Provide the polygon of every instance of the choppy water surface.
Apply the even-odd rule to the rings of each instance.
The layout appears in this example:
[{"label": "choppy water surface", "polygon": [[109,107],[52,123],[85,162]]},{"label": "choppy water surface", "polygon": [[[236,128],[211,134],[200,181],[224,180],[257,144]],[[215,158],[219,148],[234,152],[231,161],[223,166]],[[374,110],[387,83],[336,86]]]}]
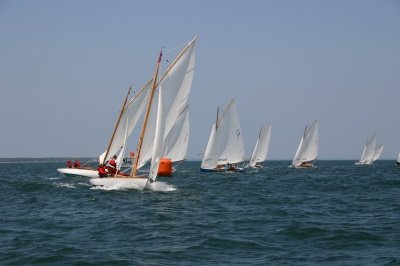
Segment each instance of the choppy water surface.
[{"label": "choppy water surface", "polygon": [[180,165],[173,178],[162,178],[167,183],[177,189],[168,191],[105,190],[91,187],[87,179],[62,177],[55,169],[64,166],[64,161],[58,159],[34,160],[0,159],[0,252],[1,264],[21,265],[25,264],[144,265],[264,265],[268,264],[305,265],[400,265],[400,167],[396,167],[393,161],[379,161],[370,166],[356,166],[353,161],[318,161],[318,169],[288,169],[289,161],[269,161],[266,168],[244,173],[202,173],[198,171],[200,162],[186,162]]}]

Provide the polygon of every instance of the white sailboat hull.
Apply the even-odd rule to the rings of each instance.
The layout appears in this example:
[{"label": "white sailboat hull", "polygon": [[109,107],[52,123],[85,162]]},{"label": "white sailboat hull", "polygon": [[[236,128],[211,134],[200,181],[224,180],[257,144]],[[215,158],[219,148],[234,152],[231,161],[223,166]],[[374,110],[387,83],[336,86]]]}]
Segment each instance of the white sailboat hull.
[{"label": "white sailboat hull", "polygon": [[148,181],[148,177],[146,176],[140,177],[116,177],[98,178],[100,177],[90,179],[90,183],[95,186],[99,186],[111,189],[129,189],[144,190]]},{"label": "white sailboat hull", "polygon": [[72,168],[71,168],[60,168],[56,170],[63,175],[69,177],[83,177],[94,178],[99,177],[98,175],[98,171],[93,169]]}]

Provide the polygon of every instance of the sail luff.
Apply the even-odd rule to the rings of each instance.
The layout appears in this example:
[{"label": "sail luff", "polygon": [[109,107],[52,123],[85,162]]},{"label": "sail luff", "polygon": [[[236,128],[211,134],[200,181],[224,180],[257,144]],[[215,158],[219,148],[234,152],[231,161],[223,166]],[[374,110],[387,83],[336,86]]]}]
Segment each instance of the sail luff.
[{"label": "sail luff", "polygon": [[131,176],[135,176],[137,175],[138,165],[139,160],[142,146],[143,140],[145,133],[150,110],[152,103],[156,86],[159,68],[160,66],[162,55],[162,51],[160,51],[160,53],[153,79],[153,85],[150,96],[148,104],[146,110],[146,112],[139,141],[137,152],[132,170],[131,175]]},{"label": "sail luff", "polygon": [[100,163],[104,164],[107,159],[109,152],[111,146],[115,136],[116,131],[118,127],[122,116],[125,110],[125,109],[127,102],[131,89],[131,87],[130,87],[124,101],[118,118],[111,137],[107,148],[106,153],[104,157],[102,162]]},{"label": "sail luff", "polygon": [[153,150],[151,163],[150,168],[149,179],[154,182],[156,179],[158,172],[158,171],[161,155],[163,144],[163,136],[165,124],[164,117],[165,109],[164,111],[163,91],[161,87],[160,87],[158,91],[158,100],[157,117],[155,134]]}]

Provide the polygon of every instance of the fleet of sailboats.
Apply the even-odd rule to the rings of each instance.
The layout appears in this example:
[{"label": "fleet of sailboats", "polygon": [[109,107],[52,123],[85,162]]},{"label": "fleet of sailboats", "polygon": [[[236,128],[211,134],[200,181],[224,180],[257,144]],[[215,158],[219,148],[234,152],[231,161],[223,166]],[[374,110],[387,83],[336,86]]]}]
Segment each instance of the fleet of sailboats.
[{"label": "fleet of sailboats", "polygon": [[291,165],[291,167],[296,168],[306,168],[315,167],[314,163],[317,158],[318,152],[318,127],[317,120],[315,120],[310,127],[306,127],[303,135],[301,139],[297,150]]},{"label": "fleet of sailboats", "polygon": [[218,108],[216,119],[213,125],[205,153],[201,165],[200,170],[204,172],[244,171],[244,168],[238,166],[237,164],[245,161],[245,151],[243,138],[236,107],[235,100],[232,99],[225,110],[221,115]]},{"label": "fleet of sailboats", "polygon": [[[130,100],[131,87],[124,99],[117,121],[106,149],[98,158],[99,165],[105,165],[112,157],[116,158],[117,170],[113,176],[100,177],[97,169],[88,167],[68,168],[56,169],[62,174],[68,176],[82,176],[90,178],[90,183],[97,186],[125,188],[132,188],[140,190],[151,187],[156,183],[159,172],[159,165],[163,158],[175,163],[185,160],[188,147],[190,130],[189,123],[189,108],[187,102],[192,83],[195,65],[195,48],[196,36],[181,52],[158,80],[161,62],[162,54],[161,51],[154,72],[153,78],[149,81]],[[243,172],[244,168],[238,165],[245,162],[245,151],[243,138],[235,101],[233,98],[223,112],[218,109],[200,169],[203,172]],[[306,127],[293,160],[290,167],[297,168],[308,168],[313,167],[318,154],[318,124],[316,119],[311,125]],[[267,158],[271,134],[271,123],[263,126],[260,130],[248,167],[259,168]],[[128,140],[139,121],[143,121],[138,140],[134,161],[129,169],[130,173],[121,170],[124,156],[129,145]],[[356,164],[371,164],[380,157],[384,148],[383,144],[377,145],[375,135],[366,142],[360,161]],[[148,173],[138,171],[148,163],[150,169]],[[400,166],[400,152],[396,163]]]}]

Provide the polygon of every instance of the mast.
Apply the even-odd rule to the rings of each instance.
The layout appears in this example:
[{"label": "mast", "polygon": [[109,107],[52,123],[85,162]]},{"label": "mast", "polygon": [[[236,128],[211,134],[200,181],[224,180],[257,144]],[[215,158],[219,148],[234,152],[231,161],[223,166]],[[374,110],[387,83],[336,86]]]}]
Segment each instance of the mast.
[{"label": "mast", "polygon": [[219,106],[217,109],[216,123],[216,130],[218,128],[218,124],[219,114]]},{"label": "mast", "polygon": [[162,56],[162,52],[161,50],[159,56],[154,75],[153,80],[153,84],[148,104],[146,110],[146,112],[142,128],[141,133],[139,140],[136,156],[132,170],[131,175],[132,176],[137,176],[137,169],[141,151],[143,143],[144,136],[146,129],[149,116],[150,110],[154,96],[155,89],[156,89],[158,85],[157,81],[159,69],[161,61]]},{"label": "mast", "polygon": [[110,148],[115,136],[116,131],[118,127],[122,116],[125,110],[126,105],[131,89],[131,87],[129,87],[129,89],[122,106],[118,119],[115,126],[110,140],[108,145],[106,153],[103,160],[102,164],[104,164],[108,156]]}]

